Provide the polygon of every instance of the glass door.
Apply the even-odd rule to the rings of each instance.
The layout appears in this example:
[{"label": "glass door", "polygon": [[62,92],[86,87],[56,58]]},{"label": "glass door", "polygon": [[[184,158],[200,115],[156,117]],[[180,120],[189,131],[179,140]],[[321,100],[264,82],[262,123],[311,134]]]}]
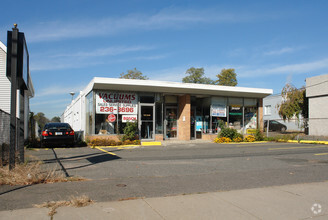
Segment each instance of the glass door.
[{"label": "glass door", "polygon": [[192,109],[191,107],[190,122],[190,133],[191,137],[190,137],[192,140],[195,139],[196,135],[196,109],[194,106]]},{"label": "glass door", "polygon": [[165,135],[166,139],[177,138],[177,107],[166,107],[165,110]]},{"label": "glass door", "polygon": [[155,132],[154,128],[155,123],[154,118],[155,113],[153,104],[143,104],[145,105],[140,104],[140,119],[139,123],[140,139],[147,140],[154,140],[155,136]]}]

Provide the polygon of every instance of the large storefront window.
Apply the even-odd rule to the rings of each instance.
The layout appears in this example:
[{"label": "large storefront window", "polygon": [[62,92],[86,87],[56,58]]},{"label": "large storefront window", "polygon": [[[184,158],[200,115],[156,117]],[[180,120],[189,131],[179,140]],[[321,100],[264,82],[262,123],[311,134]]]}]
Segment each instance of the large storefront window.
[{"label": "large storefront window", "polygon": [[122,134],[127,121],[138,121],[138,93],[124,92],[101,91],[97,91],[95,94],[96,107],[95,128],[95,134]]},{"label": "large storefront window", "polygon": [[244,112],[245,128],[246,129],[256,129],[257,127],[257,99],[244,99],[244,104],[245,108]]},{"label": "large storefront window", "polygon": [[212,125],[210,134],[211,133],[216,133],[220,132],[221,128],[227,126],[227,98],[223,97],[213,97],[211,100],[211,125]]},{"label": "large storefront window", "polygon": [[243,125],[243,98],[229,98],[229,127],[233,128],[240,131],[242,129]]},{"label": "large storefront window", "polygon": [[156,115],[155,126],[156,126],[155,131],[156,134],[163,134],[163,116],[162,118],[163,114],[163,103],[159,101],[160,102],[156,102],[155,106],[156,110],[156,114],[154,115]]}]

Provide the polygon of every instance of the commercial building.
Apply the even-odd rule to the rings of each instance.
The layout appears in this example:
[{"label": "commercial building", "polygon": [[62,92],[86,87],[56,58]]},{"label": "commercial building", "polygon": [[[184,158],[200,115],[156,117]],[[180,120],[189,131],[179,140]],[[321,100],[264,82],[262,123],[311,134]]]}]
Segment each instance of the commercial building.
[{"label": "commercial building", "polygon": [[320,136],[328,136],[328,74],[322,75],[309,78],[306,78],[306,96],[308,99],[309,122],[308,123],[309,131],[309,135]]},{"label": "commercial building", "polygon": [[122,134],[127,121],[138,121],[139,135],[140,140],[161,140],[176,139],[180,140],[201,139],[213,139],[220,130],[220,123],[238,130],[242,133],[246,133],[248,129],[263,128],[263,112],[262,105],[264,97],[272,94],[272,89],[266,89],[224,86],[145,80],[103,78],[95,77],[79,95],[67,107],[62,116],[62,121],[70,123],[74,130],[83,132],[88,139],[103,137],[117,139],[118,134]]}]

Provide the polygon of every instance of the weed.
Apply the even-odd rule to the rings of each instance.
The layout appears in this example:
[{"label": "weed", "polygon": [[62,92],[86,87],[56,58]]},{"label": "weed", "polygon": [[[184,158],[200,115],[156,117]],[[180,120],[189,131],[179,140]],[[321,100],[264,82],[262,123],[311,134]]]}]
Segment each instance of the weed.
[{"label": "weed", "polygon": [[7,166],[0,168],[0,185],[28,185],[44,183],[66,182],[71,181],[79,181],[84,180],[83,178],[75,177],[70,178],[66,178],[63,173],[59,172],[55,169],[48,171],[42,171],[41,166],[42,162],[30,162],[32,163],[16,164],[13,170],[9,170],[9,166]]},{"label": "weed", "polygon": [[38,205],[34,205],[35,207],[40,208],[49,208],[49,210],[48,215],[52,217],[57,213],[56,209],[60,207],[66,206],[79,207],[85,207],[95,202],[88,197],[89,196],[83,195],[78,197],[72,196],[71,196],[69,201],[54,201],[46,202],[42,204]]}]

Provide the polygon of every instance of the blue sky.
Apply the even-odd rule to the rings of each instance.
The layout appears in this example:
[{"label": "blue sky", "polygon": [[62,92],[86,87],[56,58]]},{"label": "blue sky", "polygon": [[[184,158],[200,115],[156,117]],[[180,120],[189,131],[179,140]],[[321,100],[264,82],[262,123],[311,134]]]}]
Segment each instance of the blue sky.
[{"label": "blue sky", "polygon": [[16,22],[20,31],[26,34],[30,58],[30,70],[36,93],[30,103],[32,112],[44,112],[48,118],[61,115],[71,100],[70,91],[77,93],[85,87],[93,77],[119,77],[120,73],[136,68],[153,80],[180,81],[185,75],[186,70],[191,67],[203,67],[207,77],[214,79],[223,68],[235,68],[237,74],[238,86],[273,89],[274,93],[279,93],[286,82],[291,83],[298,87],[305,85],[305,78],[328,73],[328,24],[328,1],[323,0],[309,1],[234,1],[195,1],[149,0],[139,1],[135,0],[125,1],[70,0],[60,1],[17,0],[1,2],[0,27],[0,40],[6,45],[6,34]]}]

